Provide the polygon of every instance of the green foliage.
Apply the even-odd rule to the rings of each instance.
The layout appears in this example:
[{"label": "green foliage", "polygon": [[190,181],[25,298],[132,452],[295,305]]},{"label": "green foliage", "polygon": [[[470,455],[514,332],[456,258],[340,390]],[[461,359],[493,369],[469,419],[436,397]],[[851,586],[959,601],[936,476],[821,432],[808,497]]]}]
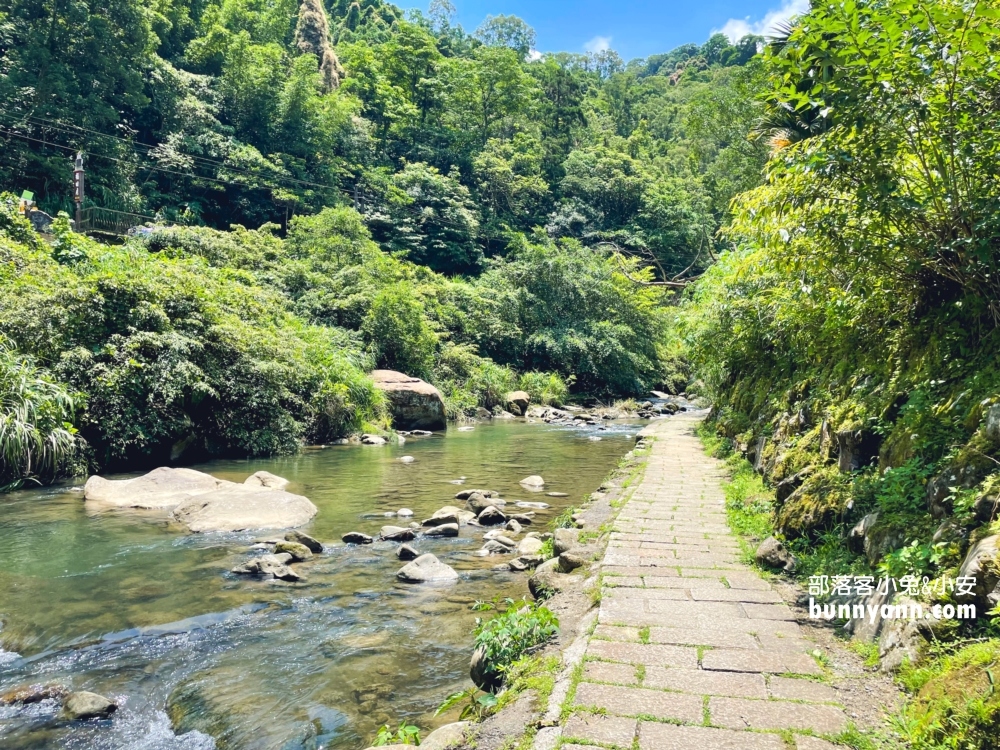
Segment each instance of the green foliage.
[{"label": "green foliage", "polygon": [[30,482],[39,483],[49,481],[71,472],[82,447],[72,423],[82,404],[79,398],[33,362],[31,358],[19,354],[5,341],[0,338],[0,489],[8,490]]},{"label": "green foliage", "polygon": [[918,668],[907,667],[901,675],[902,681],[913,696],[894,723],[897,730],[909,747],[919,750],[951,750],[955,749],[986,750],[995,746],[996,733],[1000,723],[1000,705],[994,686],[1000,648],[996,639],[964,646],[941,656]]},{"label": "green foliage", "polygon": [[373,743],[377,747],[391,745],[413,745],[418,746],[421,744],[419,727],[409,724],[403,720],[394,731],[388,724],[381,726]]},{"label": "green foliage", "polygon": [[519,602],[511,602],[505,611],[488,620],[478,618],[475,633],[475,645],[484,651],[483,659],[488,671],[502,679],[509,668],[531,650],[546,643],[558,633],[558,619],[549,609],[536,603],[523,600]]},{"label": "green foliage", "polygon": [[476,686],[463,691],[459,691],[448,696],[435,711],[435,717],[447,712],[461,705],[459,721],[472,721],[479,722],[486,718],[497,705],[498,701],[497,697],[491,693],[480,691]]},{"label": "green foliage", "polygon": [[571,375],[568,382],[554,373],[527,372],[518,377],[517,388],[526,392],[530,395],[532,403],[539,404],[561,406],[566,400],[569,394],[569,386],[574,381]]},{"label": "green foliage", "polygon": [[398,283],[381,290],[374,298],[362,326],[363,334],[372,347],[374,358],[380,368],[396,370],[420,377],[427,376],[431,369],[437,338],[425,318],[423,308],[410,286],[404,283]]}]

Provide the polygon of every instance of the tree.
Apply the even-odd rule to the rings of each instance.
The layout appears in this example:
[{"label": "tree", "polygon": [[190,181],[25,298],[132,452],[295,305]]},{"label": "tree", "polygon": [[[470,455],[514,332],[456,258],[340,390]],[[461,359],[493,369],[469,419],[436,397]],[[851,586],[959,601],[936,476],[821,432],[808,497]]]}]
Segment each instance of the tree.
[{"label": "tree", "polygon": [[518,53],[519,59],[523,60],[534,47],[536,39],[535,30],[517,16],[509,15],[500,15],[496,16],[488,15],[486,19],[475,32],[475,36],[487,46],[500,47],[507,47]]},{"label": "tree", "polygon": [[295,45],[302,53],[313,55],[318,62],[323,88],[328,91],[338,88],[344,72],[330,44],[328,19],[321,0],[302,0],[299,10],[295,36]]}]

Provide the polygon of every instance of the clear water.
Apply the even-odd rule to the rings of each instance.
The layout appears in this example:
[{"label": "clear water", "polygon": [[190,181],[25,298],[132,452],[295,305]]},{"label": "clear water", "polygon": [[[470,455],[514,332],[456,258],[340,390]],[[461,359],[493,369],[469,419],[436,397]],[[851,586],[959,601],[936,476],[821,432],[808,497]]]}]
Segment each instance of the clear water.
[{"label": "clear water", "polygon": [[[302,583],[250,580],[227,572],[247,557],[246,547],[263,534],[185,535],[169,524],[161,512],[112,510],[91,514],[78,487],[15,492],[0,501],[0,690],[28,682],[54,682],[115,697],[122,705],[112,721],[70,726],[53,721],[54,704],[0,708],[0,746],[7,748],[125,748],[143,750],[226,748],[364,748],[381,724],[407,718],[428,729],[449,719],[432,715],[444,697],[471,684],[467,674],[475,616],[471,603],[498,595],[520,597],[526,593],[525,576],[489,570],[504,558],[475,556],[484,530],[465,526],[459,538],[420,540],[415,544],[458,569],[461,580],[447,587],[407,586],[395,581],[400,564],[390,542],[352,548],[339,543],[341,535],[354,529],[374,535],[388,520],[383,514],[408,506],[418,521],[452,500],[456,490],[478,487],[500,490],[506,500],[548,501],[553,507],[536,516],[536,530],[562,509],[592,492],[630,446],[639,425],[615,424],[605,430],[564,428],[518,421],[412,439],[402,446],[338,446],[307,450],[296,456],[264,460],[218,461],[195,468],[238,481],[261,468],[292,480],[291,491],[307,495],[321,511],[304,531],[329,544],[325,553],[295,567],[308,578]],[[545,476],[546,490],[569,493],[564,499],[524,491],[517,482],[531,473]],[[415,463],[399,462],[402,455],[414,455]]]}]

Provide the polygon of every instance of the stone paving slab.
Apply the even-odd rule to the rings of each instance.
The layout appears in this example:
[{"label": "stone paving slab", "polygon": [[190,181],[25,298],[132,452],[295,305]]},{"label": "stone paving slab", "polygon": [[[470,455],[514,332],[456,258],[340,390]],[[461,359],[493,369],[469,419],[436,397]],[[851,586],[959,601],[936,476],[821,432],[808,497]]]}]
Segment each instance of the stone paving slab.
[{"label": "stone paving slab", "polygon": [[701,415],[686,413],[652,423],[655,437],[643,478],[626,495],[602,563],[602,597],[595,628],[587,645],[582,676],[576,687],[573,712],[562,728],[563,750],[580,750],[595,746],[633,750],[636,739],[641,750],[833,750],[836,746],[820,738],[786,733],[807,732],[830,736],[848,725],[835,688],[821,681],[825,671],[810,654],[815,646],[806,639],[790,608],[768,581],[744,563],[741,545],[727,527],[721,463],[705,456],[693,431]]},{"label": "stone paving slab", "polygon": [[786,746],[778,735],[731,731],[725,729],[691,726],[681,726],[648,722],[641,722],[639,729],[639,750],[786,750]]},{"label": "stone paving slab", "polygon": [[656,666],[648,666],[645,671],[643,686],[696,694],[767,699],[768,695],[764,677],[759,674],[712,672],[698,669],[668,668]]},{"label": "stone paving slab", "polygon": [[823,704],[812,704],[781,701],[755,700],[736,698],[712,697],[709,701],[709,712],[713,724],[734,729],[789,730],[808,730],[825,734],[835,734],[845,730],[847,722],[846,716],[840,708]]},{"label": "stone paving slab", "polygon": [[631,748],[637,730],[638,724],[637,719],[594,714],[576,713],[568,720],[563,732],[564,737],[574,739],[601,743],[607,745],[616,745],[623,748]]},{"label": "stone paving slab", "polygon": [[686,723],[700,723],[703,719],[703,702],[700,696],[645,689],[582,682],[578,685],[575,701],[576,705],[603,709],[612,714],[620,716],[649,716],[659,719],[668,719],[679,720]]}]

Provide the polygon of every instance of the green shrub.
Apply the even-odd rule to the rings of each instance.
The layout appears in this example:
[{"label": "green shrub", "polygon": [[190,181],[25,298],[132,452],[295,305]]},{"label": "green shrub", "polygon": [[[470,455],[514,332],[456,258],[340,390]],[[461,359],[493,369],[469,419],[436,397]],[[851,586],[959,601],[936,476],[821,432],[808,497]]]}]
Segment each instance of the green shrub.
[{"label": "green shrub", "polygon": [[31,358],[19,354],[0,338],[0,492],[15,488],[27,482],[43,483],[70,473],[82,447],[72,423],[78,410],[83,406],[82,400],[53,378],[51,374],[37,367]]},{"label": "green shrub", "polygon": [[488,620],[477,618],[475,633],[475,647],[483,649],[483,659],[488,671],[502,681],[506,671],[530,650],[547,642],[558,633],[558,618],[545,606],[524,600],[510,603],[506,611]]},{"label": "green shrub", "polygon": [[428,378],[431,372],[437,341],[437,337],[426,320],[423,307],[408,283],[397,283],[380,291],[375,297],[362,326],[362,331],[373,352],[373,356],[380,368],[395,370],[417,377]]},{"label": "green shrub", "polygon": [[569,394],[569,387],[573,379],[571,375],[567,381],[555,373],[528,372],[522,374],[518,379],[517,388],[526,392],[530,395],[532,403],[559,406],[564,404]]}]

